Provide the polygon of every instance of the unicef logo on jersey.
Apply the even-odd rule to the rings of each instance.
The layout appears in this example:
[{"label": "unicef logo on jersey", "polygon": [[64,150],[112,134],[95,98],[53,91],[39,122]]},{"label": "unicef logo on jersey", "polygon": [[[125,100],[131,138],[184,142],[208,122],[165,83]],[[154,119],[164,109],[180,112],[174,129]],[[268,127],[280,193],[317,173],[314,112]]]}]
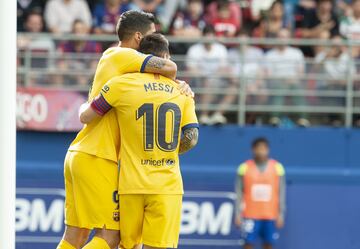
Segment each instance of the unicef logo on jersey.
[{"label": "unicef logo on jersey", "polygon": [[166,159],[166,165],[169,166],[174,166],[175,164],[175,160],[173,159]]},{"label": "unicef logo on jersey", "polygon": [[156,160],[151,158],[149,159],[141,159],[141,165],[148,166],[173,166],[177,163],[176,162],[174,159],[164,158]]}]

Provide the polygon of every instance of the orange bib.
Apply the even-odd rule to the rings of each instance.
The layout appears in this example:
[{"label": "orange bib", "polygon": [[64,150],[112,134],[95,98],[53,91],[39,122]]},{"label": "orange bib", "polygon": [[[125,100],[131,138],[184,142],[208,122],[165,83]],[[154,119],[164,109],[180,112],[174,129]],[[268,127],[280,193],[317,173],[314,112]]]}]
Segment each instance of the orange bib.
[{"label": "orange bib", "polygon": [[276,168],[277,161],[270,159],[264,172],[260,172],[255,163],[254,160],[249,160],[246,162],[247,166],[247,169],[243,178],[244,184],[244,198],[243,217],[253,219],[270,219],[272,220],[277,218],[279,214],[279,177],[277,173]]}]

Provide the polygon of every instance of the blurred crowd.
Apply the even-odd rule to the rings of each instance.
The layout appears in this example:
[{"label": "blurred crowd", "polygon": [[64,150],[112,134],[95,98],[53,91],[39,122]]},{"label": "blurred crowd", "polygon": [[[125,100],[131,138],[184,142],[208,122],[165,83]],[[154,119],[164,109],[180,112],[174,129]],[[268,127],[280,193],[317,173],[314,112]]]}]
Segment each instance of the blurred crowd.
[{"label": "blurred crowd", "polygon": [[[242,29],[250,30],[250,35],[257,38],[268,37],[276,37],[279,30],[283,28],[291,29],[291,37],[302,38],[316,38],[320,39],[329,38],[340,35],[346,38],[357,39],[360,35],[360,1],[351,0],[237,0],[134,0],[17,0],[18,9],[18,31],[32,32],[73,33],[75,22],[81,22],[86,28],[86,32],[98,34],[113,34],[119,16],[125,11],[133,9],[142,10],[153,13],[158,19],[158,27],[162,32],[176,36],[187,37],[201,37],[206,24],[213,26],[218,37],[236,37]],[[308,55],[313,55],[313,51],[306,51]]]},{"label": "blurred crowd", "polygon": [[[133,9],[154,13],[158,21],[158,30],[166,34],[182,38],[221,37],[237,38],[245,40],[249,38],[277,38],[284,42],[276,46],[262,45],[241,46],[214,42],[200,42],[196,44],[180,43],[173,43],[171,49],[173,54],[185,55],[186,60],[178,64],[180,68],[197,76],[189,79],[195,87],[223,89],[217,96],[210,91],[200,95],[199,103],[205,111],[201,112],[200,121],[205,124],[223,123],[227,122],[224,111],[238,99],[239,78],[246,76],[247,103],[262,105],[271,104],[281,106],[289,104],[295,106],[315,105],[334,106],[345,106],[345,97],[326,97],[322,98],[306,97],[300,93],[287,98],[285,94],[267,94],[269,90],[300,91],[322,89],[332,91],[345,91],[349,73],[357,74],[360,68],[354,63],[349,62],[360,57],[359,49],[355,47],[350,49],[343,45],[343,40],[360,40],[360,0],[237,0],[71,0],[18,0],[18,31],[35,33],[50,32],[59,35],[69,33],[82,36],[92,33],[100,35],[114,33],[116,23],[122,12]],[[84,53],[97,55],[112,44],[84,40],[59,42],[43,37],[28,39],[24,37],[18,41],[19,51],[27,49],[63,54],[63,59],[55,62],[50,59],[33,59],[38,66],[56,64],[53,68],[83,70],[96,67],[96,58],[86,60],[80,56]],[[309,38],[333,41],[336,46],[289,46],[286,41],[291,38]],[[53,85],[70,84],[87,85],[90,78],[76,74],[65,78],[53,77]],[[310,125],[306,114],[301,114],[296,117],[298,124],[305,126]],[[273,112],[271,122],[276,125],[281,121],[281,115]],[[307,75],[324,74],[326,79],[308,79]],[[79,54],[77,58],[67,62],[66,57],[68,53]],[[212,112],[211,104],[221,104],[217,111]],[[328,119],[334,124],[341,121],[336,116]],[[45,80],[36,77],[34,81],[38,84]],[[226,78],[214,77],[225,73]],[[353,87],[360,88],[356,81]]]}]

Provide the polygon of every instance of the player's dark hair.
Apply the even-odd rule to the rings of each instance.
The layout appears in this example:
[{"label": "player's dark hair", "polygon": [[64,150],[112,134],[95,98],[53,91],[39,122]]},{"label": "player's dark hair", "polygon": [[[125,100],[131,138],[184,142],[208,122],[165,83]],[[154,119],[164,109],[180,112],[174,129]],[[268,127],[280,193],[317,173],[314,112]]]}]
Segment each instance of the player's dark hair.
[{"label": "player's dark hair", "polygon": [[155,23],[155,18],[153,14],[140,11],[132,10],[125,12],[121,15],[117,24],[116,30],[119,40],[121,41],[130,37],[135,33],[138,32],[142,33],[144,35],[148,32],[151,27],[152,24]]},{"label": "player's dark hair", "polygon": [[261,144],[263,144],[267,146],[268,148],[269,146],[269,141],[264,137],[259,137],[255,139],[254,139],[252,143],[252,148],[254,148]]},{"label": "player's dark hair", "polygon": [[169,43],[167,39],[162,34],[156,33],[151,34],[147,35],[141,40],[138,51],[145,54],[152,54],[159,57],[163,57],[164,54],[169,54]]}]

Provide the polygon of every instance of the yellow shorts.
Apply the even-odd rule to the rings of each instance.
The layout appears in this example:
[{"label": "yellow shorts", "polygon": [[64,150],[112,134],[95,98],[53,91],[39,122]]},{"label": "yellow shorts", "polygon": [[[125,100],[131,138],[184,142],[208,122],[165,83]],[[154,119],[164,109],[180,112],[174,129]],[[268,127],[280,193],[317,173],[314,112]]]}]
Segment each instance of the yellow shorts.
[{"label": "yellow shorts", "polygon": [[181,219],[182,199],[182,195],[166,195],[144,194],[125,194],[120,196],[120,218],[121,241],[123,247],[127,249],[132,248],[136,245],[142,243],[151,247],[168,248],[177,248],[179,237]]},{"label": "yellow shorts", "polygon": [[119,230],[119,208],[117,191],[118,181],[118,165],[111,161],[80,152],[73,152],[69,151],[66,156],[64,165],[65,187],[66,196],[65,201],[65,224],[71,226],[90,229],[106,227],[105,228],[113,230]]}]

